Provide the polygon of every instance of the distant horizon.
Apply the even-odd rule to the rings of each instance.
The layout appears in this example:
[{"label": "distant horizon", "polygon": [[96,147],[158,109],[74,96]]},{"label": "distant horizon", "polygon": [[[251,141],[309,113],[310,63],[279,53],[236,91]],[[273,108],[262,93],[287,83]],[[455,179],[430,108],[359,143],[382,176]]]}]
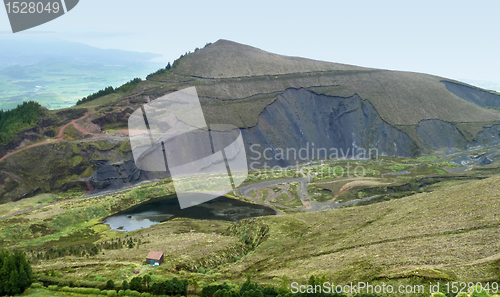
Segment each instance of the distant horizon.
[{"label": "distant horizon", "polygon": [[309,3],[294,1],[267,1],[259,0],[248,3],[236,3],[226,0],[210,2],[196,0],[188,2],[151,0],[144,3],[128,0],[111,0],[105,1],[83,0],[70,12],[52,21],[20,33],[13,34],[5,10],[0,11],[0,36],[22,34],[26,36],[50,36],[77,42],[104,49],[119,49],[137,52],[150,52],[164,55],[158,62],[171,62],[188,51],[219,39],[226,39],[253,46],[272,53],[374,68],[424,73],[459,80],[500,82],[500,58],[497,53],[500,43],[496,38],[500,22],[497,13],[500,9],[500,2],[489,0],[473,3],[466,1],[442,1],[438,2],[427,0],[411,3],[389,0],[375,2],[364,0],[348,3],[344,1],[317,1]]},{"label": "distant horizon", "polygon": [[[167,64],[168,62],[172,63],[177,57],[168,60],[164,55],[160,53],[139,51],[133,51],[121,48],[102,48],[81,42],[69,40],[59,37],[54,36],[47,32],[42,32],[39,34],[35,31],[31,32],[22,33],[18,36],[9,35],[0,33],[0,42],[2,39],[13,40],[20,39],[29,40],[28,35],[36,35],[38,39],[44,39],[42,35],[46,35],[48,41],[53,40],[60,40],[83,45],[89,46],[93,48],[107,50],[118,50],[132,53],[149,54],[155,54],[160,56],[151,59],[147,62],[150,63]],[[422,73],[440,76],[446,78],[453,79],[487,90],[500,91],[500,81],[484,79],[464,78],[454,78],[426,72],[419,72]],[[395,69],[390,69],[382,67],[377,68],[396,71],[401,71],[418,72],[418,71]],[[368,67],[370,66],[359,64],[349,64],[352,65],[364,67]],[[212,41],[208,41],[197,47],[201,48],[208,42],[215,42],[216,40]],[[337,61],[331,61],[319,60],[322,61],[336,63],[342,63]],[[186,52],[193,52],[194,48],[192,49],[186,49]],[[304,56],[299,56],[302,58],[312,59],[312,58]],[[0,60],[0,69],[4,68]],[[261,49],[265,51],[267,49]],[[341,64],[347,64],[346,62]],[[276,54],[282,54],[278,53],[273,53]],[[254,46],[249,44],[247,45]]]}]

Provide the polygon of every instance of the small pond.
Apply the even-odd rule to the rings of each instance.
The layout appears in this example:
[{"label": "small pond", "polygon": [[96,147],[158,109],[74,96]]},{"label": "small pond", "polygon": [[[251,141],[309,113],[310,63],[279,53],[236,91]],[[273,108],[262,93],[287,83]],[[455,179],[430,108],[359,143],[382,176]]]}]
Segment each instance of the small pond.
[{"label": "small pond", "polygon": [[215,220],[236,221],[247,218],[270,215],[274,215],[277,213],[271,208],[261,205],[249,203],[222,196],[199,205],[184,209],[180,209],[177,198],[171,198],[159,199],[142,204],[115,215],[106,218],[102,223],[110,225],[111,229],[128,232],[143,228],[149,227],[160,222],[166,221],[177,217],[194,219]]}]

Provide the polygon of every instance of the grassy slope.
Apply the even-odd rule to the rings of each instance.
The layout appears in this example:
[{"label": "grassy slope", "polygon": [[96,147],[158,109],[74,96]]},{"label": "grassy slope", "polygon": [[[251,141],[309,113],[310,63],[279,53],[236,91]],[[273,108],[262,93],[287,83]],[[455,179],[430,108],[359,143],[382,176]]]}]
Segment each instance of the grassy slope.
[{"label": "grassy slope", "polygon": [[[285,275],[293,279],[305,281],[309,274],[324,275],[339,282],[358,280],[372,280],[389,276],[393,278],[419,276],[438,279],[485,280],[498,280],[500,268],[498,264],[500,245],[497,239],[500,222],[499,212],[500,184],[500,177],[496,176],[485,180],[467,183],[436,192],[419,194],[398,200],[361,207],[311,213],[305,213],[255,219],[266,223],[271,227],[269,239],[239,262],[222,268],[221,272],[227,276],[253,272],[259,279],[266,280]],[[392,268],[397,270],[389,273]]]},{"label": "grassy slope", "polygon": [[211,78],[225,78],[247,76],[271,75],[293,73],[317,71],[346,70],[358,70],[367,68],[335,63],[330,63],[302,58],[277,55],[249,46],[226,40],[218,40],[217,42],[189,55],[182,62],[176,70],[180,74]]},{"label": "grassy slope", "polygon": [[[211,274],[195,274],[205,281],[228,280],[238,283],[243,282],[249,272],[260,282],[277,284],[284,274],[291,280],[305,282],[311,274],[327,276],[329,280],[342,283],[361,280],[374,282],[407,283],[426,283],[439,280],[500,281],[500,243],[497,239],[500,225],[499,209],[500,187],[500,175],[488,179],[464,183],[448,188],[372,205],[309,213],[300,213],[244,220],[236,224],[212,221],[174,220],[126,234],[106,231],[106,227],[97,222],[102,217],[165,191],[164,187],[145,187],[125,193],[54,205],[1,222],[4,245],[22,245],[37,252],[52,247],[67,247],[128,236],[142,241],[141,245],[132,249],[104,250],[97,255],[81,257],[70,256],[37,262],[34,267],[38,273],[55,269],[59,278],[65,281],[75,279],[92,281],[110,278],[117,280],[130,279],[134,269],[141,268],[144,255],[150,250],[160,249],[166,252],[166,264],[148,271],[158,279],[175,276],[184,277],[202,267],[213,269]],[[266,239],[257,249],[246,254],[249,249],[238,240],[257,230],[268,229]],[[36,227],[40,224],[47,226],[46,232],[57,232],[43,236]]]}]

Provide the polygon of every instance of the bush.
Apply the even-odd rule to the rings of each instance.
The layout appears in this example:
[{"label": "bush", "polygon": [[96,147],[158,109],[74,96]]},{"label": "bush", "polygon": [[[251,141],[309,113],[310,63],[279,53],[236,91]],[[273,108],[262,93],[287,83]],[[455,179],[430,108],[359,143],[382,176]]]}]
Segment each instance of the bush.
[{"label": "bush", "polygon": [[110,297],[116,297],[118,295],[116,291],[114,290],[108,290],[107,292],[107,296]]},{"label": "bush", "polygon": [[201,297],[213,297],[213,296],[216,292],[220,290],[224,290],[231,291],[231,287],[225,282],[223,284],[219,285],[210,285],[203,288],[201,293]]},{"label": "bush", "polygon": [[43,284],[44,283],[35,282],[37,283],[32,283],[31,286],[31,288],[36,288],[34,289],[38,288],[42,288],[44,287]]},{"label": "bush", "polygon": [[123,290],[119,290],[118,292],[118,296],[125,296],[125,291]]},{"label": "bush", "polygon": [[65,292],[70,292],[71,290],[71,288],[69,286],[65,286],[61,288],[60,291]]},{"label": "bush", "polygon": [[99,295],[100,291],[100,290],[93,288],[75,288],[75,293],[83,294],[94,295]]}]

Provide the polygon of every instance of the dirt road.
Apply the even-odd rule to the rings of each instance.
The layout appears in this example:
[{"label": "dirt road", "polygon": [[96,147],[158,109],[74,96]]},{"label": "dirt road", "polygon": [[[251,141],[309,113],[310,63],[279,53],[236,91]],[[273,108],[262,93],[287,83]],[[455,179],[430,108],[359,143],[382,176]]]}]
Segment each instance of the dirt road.
[{"label": "dirt road", "polygon": [[85,119],[88,115],[88,113],[86,113],[81,117],[77,119],[73,120],[69,123],[62,126],[55,138],[23,147],[16,150],[12,152],[7,153],[7,154],[0,158],[0,162],[11,156],[20,152],[27,149],[38,146],[47,144],[59,142],[59,141],[63,140],[63,135],[66,128],[70,125],[72,125],[79,131],[84,135],[94,134],[90,133],[89,132],[76,122]]}]

